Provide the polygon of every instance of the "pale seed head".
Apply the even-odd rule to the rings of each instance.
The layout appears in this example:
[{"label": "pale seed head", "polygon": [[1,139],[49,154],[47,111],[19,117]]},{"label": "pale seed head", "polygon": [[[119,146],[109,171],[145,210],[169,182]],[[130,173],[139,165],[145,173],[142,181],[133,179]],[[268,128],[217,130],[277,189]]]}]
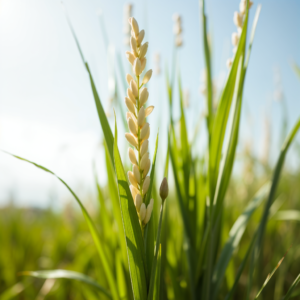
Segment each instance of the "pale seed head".
[{"label": "pale seed head", "polygon": [[135,57],[131,52],[127,51],[126,54],[126,56],[129,62],[133,65],[135,58]]},{"label": "pale seed head", "polygon": [[145,56],[147,52],[148,46],[148,42],[144,43],[143,45],[141,45],[140,49],[140,53],[139,55],[140,59],[145,57]]},{"label": "pale seed head", "polygon": [[234,32],[233,34],[232,32],[232,42],[233,46],[237,46],[239,40],[239,36],[238,33]]},{"label": "pale seed head", "polygon": [[130,84],[131,80],[135,80],[134,79],[130,74],[126,74],[126,80],[129,86],[130,86]]},{"label": "pale seed head", "polygon": [[150,177],[148,176],[146,176],[144,181],[142,189],[143,190],[143,194],[144,196],[147,192],[149,188],[150,184]]},{"label": "pale seed head", "polygon": [[141,73],[142,72],[141,67],[141,63],[139,58],[136,58],[134,63],[133,66],[133,71],[136,76],[139,76]]},{"label": "pale seed head", "polygon": [[151,69],[149,70],[148,70],[144,76],[142,83],[142,84],[146,84],[151,78],[152,74],[152,69]]},{"label": "pale seed head", "polygon": [[149,158],[149,152],[146,152],[141,159],[140,163],[140,167],[142,171],[143,170],[146,168]]},{"label": "pale seed head", "polygon": [[148,139],[147,137],[146,139],[149,130],[150,133],[150,130],[149,123],[145,123],[145,124],[141,130],[140,133],[140,138],[141,140]]},{"label": "pale seed head", "polygon": [[131,36],[130,40],[130,44],[132,52],[136,59],[137,56],[138,57],[137,47],[136,40],[135,38]]},{"label": "pale seed head", "polygon": [[143,221],[145,217],[146,213],[146,207],[145,203],[142,203],[140,208],[139,215],[140,220]]},{"label": "pale seed head", "polygon": [[129,17],[129,21],[128,19],[130,25],[132,26],[132,30],[134,31],[136,37],[137,35],[138,37],[139,31],[139,27],[137,22],[135,18],[131,17],[130,19]]},{"label": "pale seed head", "polygon": [[149,142],[147,139],[142,145],[140,150],[140,154],[142,158],[143,157],[145,153],[146,153],[148,149]]},{"label": "pale seed head", "polygon": [[130,188],[133,199],[135,199],[137,194],[140,194],[139,190],[135,187],[132,185],[130,185]]},{"label": "pale seed head", "polygon": [[[138,118],[137,117],[137,122],[139,127],[142,127],[143,123],[144,125],[145,115],[145,110],[143,106],[142,106],[139,111]],[[141,134],[142,136],[142,133]]]},{"label": "pale seed head", "polygon": [[146,31],[142,30],[139,32],[139,34],[137,38],[137,46],[139,47],[141,44],[144,38],[145,32]]},{"label": "pale seed head", "polygon": [[150,115],[154,108],[154,106],[150,106],[146,108],[145,111],[145,117],[146,117]]},{"label": "pale seed head", "polygon": [[128,155],[131,162],[133,164],[137,165],[137,162],[135,154],[133,149],[132,148],[128,148]]},{"label": "pale seed head", "polygon": [[143,203],[142,198],[140,194],[137,194],[135,199],[135,203],[137,211],[139,212],[140,210],[141,204]]},{"label": "pale seed head", "polygon": [[125,133],[125,136],[129,143],[136,148],[138,147],[138,143],[135,137],[130,133]]},{"label": "pale seed head", "polygon": [[147,177],[146,176],[148,173],[150,169],[151,163],[149,158],[148,161],[147,161],[143,171],[143,177]]},{"label": "pale seed head", "polygon": [[149,205],[147,206],[146,215],[143,221],[145,225],[146,224],[149,222],[149,221],[151,217],[153,209],[154,201],[155,200],[151,199]]},{"label": "pale seed head", "polygon": [[144,71],[146,64],[147,60],[145,57],[141,59],[140,57],[141,65],[142,73]]},{"label": "pale seed head", "polygon": [[238,12],[234,12],[234,19],[233,17],[234,24],[238,27],[242,27],[243,23],[242,14],[241,16]]},{"label": "pale seed head", "polygon": [[133,173],[136,180],[139,185],[140,183],[140,174],[139,169],[137,165],[133,165]]},{"label": "pale seed head", "polygon": [[129,88],[128,87],[127,92],[128,97],[135,106],[136,104],[136,100],[134,95],[131,89]]},{"label": "pale seed head", "polygon": [[133,102],[127,97],[125,97],[125,103],[128,109],[131,113],[135,114],[135,108]]},{"label": "pale seed head", "polygon": [[130,117],[128,120],[128,126],[130,130],[130,131],[133,135],[137,136],[137,129],[136,124],[132,118]]},{"label": "pale seed head", "polygon": [[148,99],[149,93],[146,87],[142,88],[142,89],[140,93],[140,106],[143,106],[146,102]]},{"label": "pale seed head", "polygon": [[130,88],[135,98],[138,97],[138,88],[136,83],[133,79],[130,83]]},{"label": "pale seed head", "polygon": [[128,175],[129,182],[135,187],[137,188],[138,186],[138,184],[134,176],[133,172],[129,171],[128,171],[127,175]]}]

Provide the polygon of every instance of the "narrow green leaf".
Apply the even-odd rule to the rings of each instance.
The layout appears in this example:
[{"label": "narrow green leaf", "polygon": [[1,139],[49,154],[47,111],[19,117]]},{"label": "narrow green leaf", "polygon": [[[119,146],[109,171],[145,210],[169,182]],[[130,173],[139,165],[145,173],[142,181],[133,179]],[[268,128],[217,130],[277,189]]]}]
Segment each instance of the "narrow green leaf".
[{"label": "narrow green leaf", "polygon": [[207,23],[205,12],[205,9],[204,0],[199,0],[200,8],[201,12],[200,13],[202,16],[202,32],[204,49],[205,59],[206,70],[207,96],[207,106],[208,110],[207,121],[207,126],[209,137],[209,144],[210,142],[210,138],[212,130],[213,120],[213,94],[212,83],[211,64],[210,51],[208,42]]},{"label": "narrow green leaf", "polygon": [[14,298],[22,292],[24,291],[25,287],[25,285],[24,284],[19,282],[20,283],[17,283],[8,289],[4,291],[4,292],[0,294],[0,300],[9,300]]},{"label": "narrow green leaf", "polygon": [[292,293],[293,293],[295,287],[299,284],[300,280],[300,273],[296,278],[295,280],[290,287],[287,293],[282,300],[286,300],[290,299],[293,295]]},{"label": "narrow green leaf", "polygon": [[273,175],[272,183],[270,191],[261,219],[258,230],[258,235],[256,243],[252,254],[250,268],[249,273],[248,294],[248,298],[252,285],[252,278],[258,255],[260,251],[267,222],[269,218],[269,211],[272,204],[274,200],[276,191],[279,181],[286,154],[288,150],[300,127],[300,118],[299,118],[283,145]]},{"label": "narrow green leaf", "polygon": [[247,10],[243,27],[237,50],[235,56],[227,81],[220,100],[219,105],[214,121],[211,138],[211,143],[209,149],[209,173],[210,193],[211,201],[213,200],[219,171],[219,166],[221,158],[221,155],[225,133],[227,127],[227,123],[230,110],[235,87],[236,80],[239,62],[241,57],[245,58],[245,46],[247,33],[248,21],[248,10]]},{"label": "narrow green leaf", "polygon": [[255,299],[259,299],[258,298],[262,291],[268,283],[281,264],[285,257],[285,255],[278,263],[274,269],[273,270],[271,274],[268,274],[268,275],[263,285],[257,294],[255,298]]},{"label": "narrow green leaf", "polygon": [[105,139],[111,159],[114,165],[113,152],[113,137],[112,132],[101,102],[90,70],[88,64],[85,59],[78,40],[66,10],[64,6],[63,7],[67,21],[73,37],[74,39],[82,60],[89,75],[90,82],[98,114],[99,119]]},{"label": "narrow green leaf", "polygon": [[161,231],[163,216],[164,204],[164,200],[161,205],[158,228],[157,232],[155,248],[155,252],[153,261],[152,265],[150,283],[148,295],[148,300],[152,300],[156,298],[154,298],[154,294],[156,279],[157,273],[158,255],[160,248],[160,241]]},{"label": "narrow green leaf", "polygon": [[[152,263],[154,255],[154,220],[153,216],[152,216],[146,226],[144,232],[144,239],[146,255],[147,270],[151,271],[152,267]],[[155,149],[152,161],[152,166],[150,176],[150,185],[148,191],[149,191],[146,196],[145,203],[147,206],[150,202],[151,197],[154,183],[155,168],[157,151],[158,145],[158,139],[159,135],[157,134]],[[149,273],[148,280],[149,280],[150,276],[150,274]]]},{"label": "narrow green leaf", "polygon": [[55,176],[58,180],[62,182],[71,193],[72,194],[79,205],[81,209],[85,219],[87,223],[95,244],[103,266],[105,274],[107,278],[109,284],[113,299],[119,299],[116,286],[114,277],[111,268],[108,263],[105,253],[100,240],[95,226],[93,222],[85,208],[80,200],[70,187],[68,186],[66,182],[54,173],[48,169],[44,167],[26,159],[12,154],[4,151],[2,151],[16,158],[29,163],[37,167],[38,168],[43,170]]},{"label": "narrow green leaf", "polygon": [[155,282],[154,291],[153,300],[159,300],[160,298],[160,290],[161,272],[161,246],[160,244],[159,251],[157,261],[156,275]]},{"label": "narrow green leaf", "polygon": [[300,67],[295,63],[293,63],[292,66],[295,72],[295,73],[299,78],[300,80]]},{"label": "narrow green leaf", "polygon": [[80,281],[90,285],[97,289],[100,293],[101,292],[106,295],[109,299],[113,299],[112,295],[104,288],[100,285],[93,279],[81,273],[72,271],[65,270],[61,270],[57,270],[35,271],[27,271],[19,273],[19,275],[25,276],[29,276],[33,277],[46,279],[53,278],[57,279],[60,278],[71,279]]},{"label": "narrow green leaf", "polygon": [[213,277],[213,292],[214,290],[213,299],[217,298],[219,288],[222,282],[228,265],[233,253],[238,246],[243,235],[245,231],[249,221],[252,215],[266,197],[270,187],[270,183],[268,182],[261,188],[250,202],[243,213],[240,215],[232,227],[229,233],[229,237],[223,248],[218,260],[214,268]]},{"label": "narrow green leaf", "polygon": [[136,210],[126,177],[120,156],[117,143],[117,131],[116,116],[115,119],[115,130],[114,153],[115,167],[118,184],[119,198],[122,216],[123,226],[126,238],[127,253],[134,300],[143,300],[147,298],[146,270],[146,266],[143,237],[139,222],[138,216]]}]

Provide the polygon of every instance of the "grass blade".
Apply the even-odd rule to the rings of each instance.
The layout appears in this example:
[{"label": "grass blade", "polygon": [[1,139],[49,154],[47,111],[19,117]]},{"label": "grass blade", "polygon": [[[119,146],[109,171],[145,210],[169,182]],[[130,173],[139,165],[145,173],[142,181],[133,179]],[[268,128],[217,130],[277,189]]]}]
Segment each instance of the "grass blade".
[{"label": "grass blade", "polygon": [[252,215],[266,197],[270,187],[270,183],[267,183],[261,188],[250,202],[243,213],[241,214],[232,227],[229,233],[229,237],[223,248],[218,260],[215,266],[213,274],[213,282],[214,284],[213,289],[214,293],[213,295],[213,299],[216,299],[219,288],[222,282],[228,265],[233,253],[238,246],[243,235],[246,229],[248,223]]},{"label": "grass blade", "polygon": [[[154,255],[154,212],[153,215],[150,219],[145,228],[144,233],[144,239],[146,255],[147,270],[152,270],[152,263]],[[145,203],[147,206],[150,202],[154,181],[155,169],[156,159],[158,144],[158,139],[159,135],[157,134],[155,149],[152,162],[152,166],[150,176],[150,182],[149,191],[146,196]],[[148,278],[149,279],[150,277],[150,272]],[[149,281],[148,284],[149,286]]]},{"label": "grass blade", "polygon": [[117,293],[117,290],[114,277],[111,268],[108,263],[105,253],[100,240],[95,226],[93,222],[82,203],[72,189],[68,186],[66,182],[54,173],[48,169],[44,167],[26,159],[12,154],[4,151],[2,151],[18,159],[29,163],[37,167],[38,168],[43,170],[53,175],[61,182],[62,182],[71,193],[72,194],[79,205],[86,221],[88,225],[90,232],[93,238],[95,244],[102,263],[103,265],[104,271],[107,278],[108,282],[112,295],[113,299],[117,300],[119,297]]},{"label": "grass blade", "polygon": [[148,295],[148,300],[156,299],[154,297],[155,284],[157,281],[156,282],[157,273],[158,255],[160,251],[160,241],[162,222],[163,218],[164,202],[166,201],[163,201],[161,205],[158,228],[157,232],[155,248],[155,252],[152,265],[150,283]]},{"label": "grass blade", "polygon": [[9,300],[16,297],[18,295],[22,292],[23,292],[25,288],[24,284],[19,282],[20,283],[17,283],[8,289],[3,292],[0,296],[0,300]]},{"label": "grass blade", "polygon": [[211,143],[209,149],[209,174],[210,194],[211,202],[214,197],[215,188],[217,181],[221,156],[227,123],[231,106],[236,80],[239,62],[241,57],[245,57],[245,48],[247,32],[248,20],[248,10],[247,10],[244,23],[242,32],[236,53],[229,75],[219,103],[219,106],[215,118],[212,130]]},{"label": "grass blade", "polygon": [[127,252],[129,267],[134,299],[138,300],[147,299],[146,269],[146,265],[143,239],[138,217],[131,193],[129,187],[125,173],[120,156],[117,143],[117,130],[116,117],[115,119],[115,130],[114,153],[115,167],[118,184],[119,198],[122,216],[124,230],[126,238]]},{"label": "grass blade", "polygon": [[104,288],[100,285],[93,279],[81,273],[72,271],[65,270],[61,270],[57,270],[35,271],[27,271],[19,273],[19,275],[25,276],[29,276],[39,278],[47,279],[51,278],[55,279],[62,278],[76,280],[83,282],[92,286],[104,294],[110,299],[113,299],[111,294]]},{"label": "grass blade", "polygon": [[207,84],[207,113],[208,111],[207,120],[207,126],[209,137],[209,143],[212,130],[213,118],[213,94],[212,83],[211,64],[210,51],[208,42],[207,25],[206,19],[205,10],[204,0],[200,0],[199,3],[202,16],[202,26],[203,32],[202,30],[205,59]]},{"label": "grass blade", "polygon": [[292,294],[294,290],[295,287],[299,284],[300,280],[300,273],[296,278],[292,285],[290,287],[287,293],[282,300],[286,300],[290,299],[293,295]]},{"label": "grass blade", "polygon": [[113,150],[113,142],[114,140],[112,132],[104,110],[98,93],[95,84],[90,70],[88,64],[85,59],[78,40],[66,10],[64,6],[63,7],[67,22],[71,31],[72,35],[74,39],[79,52],[83,63],[89,75],[90,82],[98,114],[99,119],[105,139],[110,156],[111,160],[114,165]]},{"label": "grass blade", "polygon": [[268,221],[269,213],[270,208],[274,200],[276,191],[279,181],[286,154],[300,127],[300,118],[299,118],[286,140],[283,145],[276,166],[273,176],[271,188],[269,194],[260,223],[258,230],[258,235],[256,243],[252,254],[250,267],[249,274],[248,297],[251,289],[252,283],[252,278],[258,255],[260,251],[267,222]]},{"label": "grass blade", "polygon": [[285,255],[278,263],[270,275],[269,273],[263,285],[257,294],[255,298],[255,299],[259,299],[258,298],[262,291],[268,283],[281,264],[285,257]]}]

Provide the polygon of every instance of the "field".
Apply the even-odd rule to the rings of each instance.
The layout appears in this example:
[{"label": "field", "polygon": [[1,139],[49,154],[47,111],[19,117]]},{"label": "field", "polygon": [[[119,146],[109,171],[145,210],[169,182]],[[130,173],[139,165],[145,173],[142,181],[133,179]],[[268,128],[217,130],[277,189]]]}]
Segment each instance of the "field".
[{"label": "field", "polygon": [[[112,91],[110,104],[114,114],[110,115],[106,112],[91,70],[66,10],[66,19],[88,77],[102,133],[103,167],[108,181],[102,183],[95,167],[93,175],[94,194],[80,198],[66,181],[44,166],[4,150],[3,155],[12,156],[22,164],[29,164],[53,177],[70,192],[72,201],[61,210],[53,208],[20,208],[12,202],[0,209],[0,299],[111,299],[115,300],[128,299],[199,299],[203,300],[236,299],[298,299],[300,295],[300,255],[298,234],[300,218],[299,200],[300,194],[300,147],[299,138],[300,118],[287,129],[286,99],[280,99],[282,118],[276,131],[269,126],[264,142],[265,153],[261,158],[253,151],[251,143],[241,144],[241,119],[247,73],[261,9],[259,4],[254,11],[250,0],[242,0],[233,18],[236,31],[232,35],[233,57],[227,60],[228,73],[224,85],[219,91],[214,86],[212,70],[212,47],[207,24],[206,4],[204,0],[200,2],[201,42],[204,52],[205,69],[201,91],[205,99],[205,112],[190,107],[196,124],[191,127],[188,97],[182,87],[182,74],[179,67],[178,52],[183,43],[181,15],[174,15],[174,47],[170,67],[163,68],[167,113],[161,114],[162,107],[153,106],[151,95],[153,91],[148,83],[160,69],[154,69],[148,56],[148,41],[144,41],[145,32],[139,25],[139,19],[132,18],[128,10],[128,46],[126,66],[120,60],[116,65],[117,73],[122,75],[120,84]],[[155,132],[152,117],[156,114],[162,115],[159,132]],[[280,144],[275,150],[268,137],[272,133],[277,134]],[[299,77],[300,68],[293,63],[294,75]],[[250,14],[254,15],[253,23],[249,22]],[[271,151],[275,159],[269,159]],[[129,69],[130,75],[123,71]]]}]

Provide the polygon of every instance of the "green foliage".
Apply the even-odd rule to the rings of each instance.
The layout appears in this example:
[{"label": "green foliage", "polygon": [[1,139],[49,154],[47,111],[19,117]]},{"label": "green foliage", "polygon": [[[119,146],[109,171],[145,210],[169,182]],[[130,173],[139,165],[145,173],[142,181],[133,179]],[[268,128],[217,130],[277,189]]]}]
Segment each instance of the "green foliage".
[{"label": "green foliage", "polygon": [[[297,232],[300,215],[298,206],[300,173],[283,169],[286,155],[300,127],[300,120],[296,123],[283,145],[273,172],[270,165],[259,161],[248,152],[238,155],[237,151],[242,113],[244,85],[257,23],[261,7],[257,8],[250,36],[247,40],[249,15],[248,2],[243,26],[236,53],[224,87],[215,107],[214,101],[211,51],[204,0],[200,0],[200,12],[206,72],[207,108],[206,121],[207,145],[205,153],[201,153],[196,140],[202,119],[190,135],[188,111],[184,107],[182,84],[176,53],[174,48],[170,75],[166,69],[166,86],[169,108],[169,118],[166,143],[166,152],[160,151],[157,134],[150,176],[150,186],[145,201],[147,205],[152,197],[155,203],[152,217],[145,227],[141,225],[131,193],[118,146],[117,117],[113,134],[91,72],[67,15],[69,25],[88,75],[103,135],[107,181],[106,186],[99,182],[95,171],[95,186],[98,201],[92,200],[100,209],[90,211],[65,181],[46,168],[18,156],[13,156],[55,176],[65,185],[79,205],[81,215],[69,208],[58,214],[46,209],[32,216],[33,221],[26,217],[30,211],[7,208],[0,211],[0,299],[129,299],[143,300],[174,299],[204,299],[208,300],[256,298],[273,299],[288,299],[298,294],[295,288],[300,281],[299,275],[292,284],[290,277],[286,277],[284,272],[291,272],[294,278],[300,272],[292,258],[300,255],[298,249],[291,249],[277,273],[278,264],[270,276],[265,276],[279,260],[293,241],[293,233]],[[115,75],[117,94],[125,93],[126,83],[121,57],[118,53],[117,71],[122,82]],[[157,186],[164,176],[168,178],[170,187],[168,199],[160,205]],[[118,103],[122,119],[121,126],[127,126],[122,104],[118,96]],[[109,41],[101,18],[101,26],[106,48]],[[235,174],[234,168],[238,159],[244,169]],[[174,110],[180,114],[177,120],[174,116]],[[18,272],[30,276],[16,276]],[[45,239],[45,246],[40,242]]]}]

